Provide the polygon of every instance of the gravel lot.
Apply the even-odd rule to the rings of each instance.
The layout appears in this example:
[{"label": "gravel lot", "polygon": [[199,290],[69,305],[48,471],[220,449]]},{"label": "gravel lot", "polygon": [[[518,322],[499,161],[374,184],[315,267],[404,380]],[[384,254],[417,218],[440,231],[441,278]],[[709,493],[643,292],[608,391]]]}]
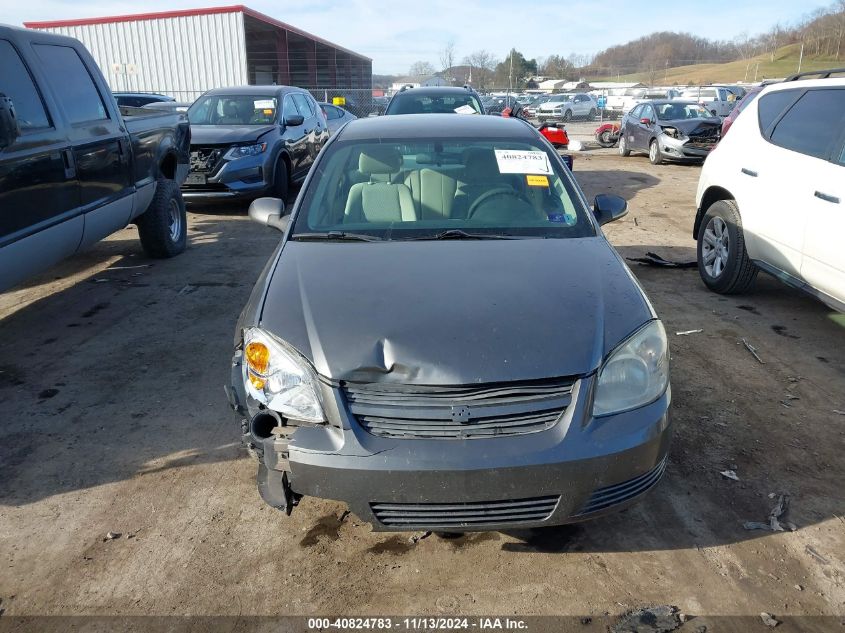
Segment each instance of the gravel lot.
[{"label": "gravel lot", "polygon": [[[753,628],[765,631],[758,614],[835,616],[836,625],[845,613],[845,500],[843,470],[845,411],[845,317],[763,275],[749,296],[721,297],[705,290],[696,271],[631,266],[666,324],[672,352],[675,438],[665,479],[643,503],[623,513],[591,523],[546,530],[474,534],[452,540],[374,533],[337,503],[306,498],[290,519],[264,505],[255,489],[255,464],[239,449],[237,420],[227,408],[222,386],[227,377],[235,320],[279,235],[248,222],[243,209],[192,209],[189,251],[170,261],[146,260],[131,227],[0,298],[0,611],[7,629],[17,616],[40,614],[228,614],[568,614],[593,617],[592,631],[605,619],[644,605],[667,604],[697,616],[680,629],[691,632],[718,615],[754,615]],[[669,259],[694,260],[691,226],[698,167],[650,165],[644,155],[621,160],[612,149],[577,153],[574,172],[588,193],[615,192],[629,199],[632,213],[606,231],[626,258],[654,251]],[[744,521],[765,521],[779,493],[789,493],[795,532],[746,531]],[[597,124],[569,124],[573,138],[590,137]],[[763,365],[743,346],[743,337],[758,350]],[[699,329],[703,332],[678,337],[675,332]],[[740,481],[720,475],[730,468]]]}]

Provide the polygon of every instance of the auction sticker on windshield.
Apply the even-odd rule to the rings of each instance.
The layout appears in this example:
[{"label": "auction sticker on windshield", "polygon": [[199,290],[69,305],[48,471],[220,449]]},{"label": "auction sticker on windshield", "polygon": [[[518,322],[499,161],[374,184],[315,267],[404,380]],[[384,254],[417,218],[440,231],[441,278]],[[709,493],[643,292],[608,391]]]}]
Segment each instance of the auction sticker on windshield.
[{"label": "auction sticker on windshield", "polygon": [[546,153],[541,151],[507,150],[498,150],[494,150],[499,170],[503,174],[552,174],[551,166]]},{"label": "auction sticker on windshield", "polygon": [[256,110],[271,109],[271,110],[275,108],[275,100],[271,99],[265,100],[254,100],[254,107]]}]

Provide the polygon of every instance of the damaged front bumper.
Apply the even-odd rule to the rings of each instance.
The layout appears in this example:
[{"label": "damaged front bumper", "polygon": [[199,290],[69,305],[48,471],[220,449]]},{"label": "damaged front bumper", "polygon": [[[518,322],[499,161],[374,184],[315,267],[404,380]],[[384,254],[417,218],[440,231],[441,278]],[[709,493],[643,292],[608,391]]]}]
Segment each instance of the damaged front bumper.
[{"label": "damaged front bumper", "polygon": [[661,134],[658,138],[659,147],[662,157],[668,160],[683,162],[703,162],[716,145],[716,140],[698,141],[687,137],[677,138],[671,136],[667,134]]},{"label": "damaged front bumper", "polygon": [[259,412],[256,402],[248,402],[243,386],[239,356],[234,357],[231,388],[226,390],[233,407],[242,415],[243,440],[259,457],[258,488],[265,502],[289,513],[303,495],[344,501],[355,514],[378,531],[423,530],[446,531],[472,531],[538,527],[582,521],[622,509],[638,500],[659,481],[665,466],[671,431],[669,409],[671,394],[669,389],[655,402],[635,410],[600,418],[591,417],[594,375],[575,381],[570,404],[552,428],[521,435],[464,439],[414,439],[378,436],[366,431],[351,412],[341,387],[323,384],[323,399],[330,425],[277,428],[269,437],[257,438],[251,433],[249,422]]}]

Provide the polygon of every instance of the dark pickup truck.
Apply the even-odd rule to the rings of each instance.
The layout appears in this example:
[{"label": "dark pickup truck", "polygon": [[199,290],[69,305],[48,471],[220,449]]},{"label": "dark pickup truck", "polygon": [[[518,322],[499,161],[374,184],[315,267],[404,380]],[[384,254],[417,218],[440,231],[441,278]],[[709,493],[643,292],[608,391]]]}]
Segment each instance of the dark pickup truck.
[{"label": "dark pickup truck", "polygon": [[0,228],[0,292],[132,223],[137,224],[142,247],[152,257],[170,257],[183,251],[186,245],[186,217],[180,187],[188,172],[190,128],[184,115],[137,108],[119,108],[93,58],[79,41],[67,37],[0,25]]}]

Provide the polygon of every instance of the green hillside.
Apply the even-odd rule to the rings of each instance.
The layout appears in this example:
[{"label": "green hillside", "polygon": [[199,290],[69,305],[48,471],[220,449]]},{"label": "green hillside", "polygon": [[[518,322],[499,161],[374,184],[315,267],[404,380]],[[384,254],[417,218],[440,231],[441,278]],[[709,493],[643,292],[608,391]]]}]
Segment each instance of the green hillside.
[{"label": "green hillside", "polygon": [[[775,52],[773,61],[770,54],[759,55],[746,61],[736,61],[718,64],[702,64],[674,67],[665,70],[661,69],[654,73],[643,72],[626,75],[602,78],[608,81],[636,81],[648,84],[652,82],[656,85],[674,85],[724,83],[734,83],[740,81],[755,81],[755,71],[757,81],[773,78],[782,78],[797,72],[800,52],[800,44],[794,44],[780,48]],[[836,60],[832,58],[809,57],[805,48],[805,53],[800,70],[805,71],[838,67],[845,67],[845,60]]]}]

